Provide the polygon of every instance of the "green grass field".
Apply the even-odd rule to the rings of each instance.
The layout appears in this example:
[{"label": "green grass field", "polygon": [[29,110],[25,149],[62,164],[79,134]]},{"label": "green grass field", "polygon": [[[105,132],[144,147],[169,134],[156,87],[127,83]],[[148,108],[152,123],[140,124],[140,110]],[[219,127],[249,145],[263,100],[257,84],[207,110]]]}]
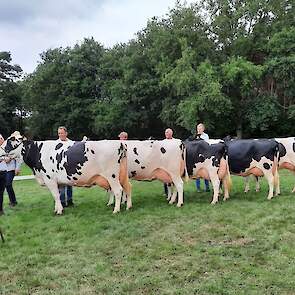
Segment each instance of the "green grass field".
[{"label": "green grass field", "polygon": [[262,181],[262,192],[254,194],[252,185],[252,192],[244,195],[242,178],[233,177],[234,186],[229,201],[210,206],[211,194],[205,193],[196,193],[193,181],[185,185],[185,205],[181,208],[168,205],[163,195],[163,186],[158,182],[133,182],[133,209],[113,215],[112,208],[106,207],[107,199],[106,193],[99,188],[83,189],[74,188],[75,208],[66,208],[64,216],[53,216],[53,200],[46,188],[40,187],[34,180],[18,181],[15,184],[19,205],[10,209],[5,195],[5,216],[0,217],[0,223],[5,235],[6,243],[0,245],[0,294],[208,294],[295,294],[295,196],[290,193],[295,183],[295,177],[285,172],[281,173],[282,195],[268,202],[266,182]]}]

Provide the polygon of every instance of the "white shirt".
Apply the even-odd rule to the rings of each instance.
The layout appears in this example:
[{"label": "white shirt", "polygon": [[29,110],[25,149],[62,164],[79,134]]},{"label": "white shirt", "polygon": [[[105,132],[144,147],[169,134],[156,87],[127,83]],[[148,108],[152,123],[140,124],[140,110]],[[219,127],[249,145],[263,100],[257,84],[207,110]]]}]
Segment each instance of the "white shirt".
[{"label": "white shirt", "polygon": [[204,131],[200,136],[200,138],[206,141],[210,139],[209,138],[208,133],[207,135]]}]

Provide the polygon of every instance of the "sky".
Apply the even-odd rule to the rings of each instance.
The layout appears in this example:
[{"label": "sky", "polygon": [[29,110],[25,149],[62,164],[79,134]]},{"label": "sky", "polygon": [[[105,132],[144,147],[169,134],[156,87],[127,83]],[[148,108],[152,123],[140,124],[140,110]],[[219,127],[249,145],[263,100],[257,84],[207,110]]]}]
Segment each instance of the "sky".
[{"label": "sky", "polygon": [[[72,46],[85,38],[93,36],[95,40],[107,47],[111,47],[117,43],[126,42],[135,37],[135,33],[144,28],[148,20],[154,16],[160,17],[165,15],[169,10],[175,6],[175,0],[46,0],[0,0],[0,51],[10,51],[12,55],[12,64],[19,64],[26,73],[33,72],[40,58],[40,53],[50,48]],[[185,1],[189,3],[194,1]]]}]

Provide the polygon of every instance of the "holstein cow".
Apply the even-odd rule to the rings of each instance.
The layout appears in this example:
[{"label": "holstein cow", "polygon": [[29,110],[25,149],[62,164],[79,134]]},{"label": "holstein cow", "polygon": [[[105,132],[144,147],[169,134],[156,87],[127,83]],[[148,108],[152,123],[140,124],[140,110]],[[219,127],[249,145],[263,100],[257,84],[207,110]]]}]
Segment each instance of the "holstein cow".
[{"label": "holstein cow", "polygon": [[88,187],[97,185],[106,189],[110,189],[114,192],[116,199],[115,205],[113,213],[120,212],[120,206],[121,196],[123,189],[127,194],[127,209],[131,208],[131,188],[128,179],[127,167],[126,148],[122,142],[109,140],[76,142],[72,145],[54,141],[33,141],[25,140],[18,132],[14,132],[3,145],[0,154],[5,150],[5,153],[22,158],[27,165],[32,169],[39,184],[46,185],[52,194],[55,200],[55,213],[62,214],[63,209],[60,200],[58,185],[64,185]]},{"label": "holstein cow", "polygon": [[224,201],[229,197],[229,192],[231,184],[231,181],[228,164],[226,146],[223,140],[207,140],[198,139],[194,140],[185,140],[186,156],[186,165],[188,174],[190,178],[204,178],[210,180],[212,184],[214,193],[213,198],[211,204],[214,204],[218,202],[218,198],[220,186],[220,181],[222,181],[224,189]]},{"label": "holstein cow", "polygon": [[[279,146],[279,169],[287,169],[293,172],[295,172],[295,137],[289,137],[285,138],[275,138],[275,141],[278,142]],[[278,182],[277,189],[277,193],[280,194],[280,187]],[[257,177],[256,182],[256,188],[259,188],[259,182]],[[295,187],[294,185],[292,192],[294,193],[295,191]]]},{"label": "holstein cow", "polygon": [[268,199],[272,198],[274,194],[274,185],[276,188],[276,194],[280,193],[277,188],[277,185],[279,181],[278,169],[279,151],[279,147],[278,143],[274,140],[268,139],[242,139],[240,140],[226,140],[227,150],[228,148],[229,165],[231,173],[242,176],[248,176],[252,174],[255,176],[265,176],[268,182],[269,188]]},{"label": "holstein cow", "polygon": [[[127,145],[128,172],[130,178],[141,181],[148,180],[148,181],[157,179],[165,183],[173,183],[175,186],[178,193],[178,201],[177,206],[180,207],[183,203],[183,183],[182,176],[185,172],[185,165],[184,154],[185,150],[182,141],[178,139],[165,139],[163,140],[147,140],[143,141],[133,140],[127,140],[123,143]],[[176,199],[176,192],[174,192],[169,203],[174,203]],[[113,204],[113,197],[111,193],[108,205]]]}]

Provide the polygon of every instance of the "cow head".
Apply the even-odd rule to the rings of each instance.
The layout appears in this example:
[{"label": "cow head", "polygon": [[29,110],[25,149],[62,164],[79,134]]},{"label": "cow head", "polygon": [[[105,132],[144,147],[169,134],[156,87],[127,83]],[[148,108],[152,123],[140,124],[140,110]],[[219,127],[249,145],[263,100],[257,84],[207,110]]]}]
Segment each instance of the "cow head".
[{"label": "cow head", "polygon": [[23,141],[26,139],[18,132],[20,131],[15,131],[15,132],[11,134],[3,144],[1,145],[1,149],[0,154],[1,156],[5,155],[9,155],[15,157],[21,157],[21,153],[23,145]]}]

